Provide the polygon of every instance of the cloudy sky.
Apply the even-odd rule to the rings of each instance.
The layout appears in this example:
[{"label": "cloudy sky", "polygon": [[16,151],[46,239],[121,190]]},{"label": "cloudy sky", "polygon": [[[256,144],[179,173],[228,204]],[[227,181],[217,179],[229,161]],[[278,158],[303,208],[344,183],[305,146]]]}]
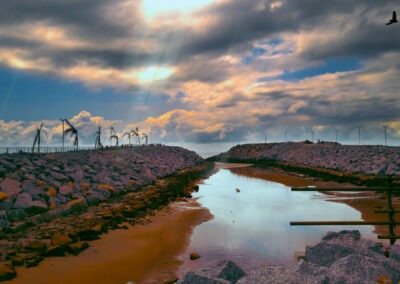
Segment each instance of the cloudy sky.
[{"label": "cloudy sky", "polygon": [[268,141],[301,140],[308,139],[335,140],[337,132],[339,142],[358,144],[358,127],[361,126],[361,144],[384,144],[384,125],[387,125],[388,144],[400,146],[400,23],[387,26],[393,10],[400,12],[400,2],[392,0],[283,0],[279,1],[257,0],[100,0],[94,1],[72,0],[2,0],[0,12],[0,146],[31,145],[38,125],[43,122],[42,145],[60,145],[62,128],[59,118],[67,118],[78,129],[81,143],[92,146],[98,125],[102,127],[103,144],[110,144],[110,127],[114,126],[119,136],[133,128],[149,135],[150,142],[197,146],[212,151],[216,145],[233,145],[247,142],[264,142],[266,133]]}]

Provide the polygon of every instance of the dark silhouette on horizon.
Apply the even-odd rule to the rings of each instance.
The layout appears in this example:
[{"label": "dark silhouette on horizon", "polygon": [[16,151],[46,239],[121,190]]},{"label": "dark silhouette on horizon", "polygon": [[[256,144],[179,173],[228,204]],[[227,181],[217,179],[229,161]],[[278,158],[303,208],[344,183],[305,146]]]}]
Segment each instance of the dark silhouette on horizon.
[{"label": "dark silhouette on horizon", "polygon": [[40,152],[40,140],[41,132],[43,125],[43,121],[40,126],[41,127],[37,127],[37,131],[33,144],[32,149],[32,153],[34,152],[35,146],[37,142],[37,150],[39,154]]},{"label": "dark silhouette on horizon", "polygon": [[63,120],[66,122],[69,127],[68,129],[64,130],[64,135],[70,134],[71,137],[75,136],[75,138],[73,143],[74,147],[75,145],[77,150],[78,148],[79,142],[78,135],[78,131],[71,123],[68,119]]},{"label": "dark silhouette on horizon", "polygon": [[393,11],[392,18],[386,25],[392,25],[390,24],[396,23],[398,22],[397,17],[396,11]]}]

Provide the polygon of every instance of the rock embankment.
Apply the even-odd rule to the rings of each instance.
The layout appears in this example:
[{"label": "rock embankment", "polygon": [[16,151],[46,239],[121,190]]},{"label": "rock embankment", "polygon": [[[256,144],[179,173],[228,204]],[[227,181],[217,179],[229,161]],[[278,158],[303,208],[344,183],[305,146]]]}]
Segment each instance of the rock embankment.
[{"label": "rock embankment", "polygon": [[197,165],[203,161],[197,154],[179,147],[157,146],[144,146],[112,151],[89,151],[43,154],[6,154],[0,155],[0,233],[9,226],[11,221],[18,221],[30,216],[50,211],[59,212],[88,207],[107,200],[114,196],[122,194],[146,184],[153,182],[158,178],[166,176],[179,170]]},{"label": "rock embankment", "polygon": [[127,227],[121,223],[142,224],[149,222],[148,216],[177,198],[190,197],[195,182],[209,173],[213,168],[211,163],[204,163],[203,159],[193,152],[177,147],[155,146],[145,146],[116,151],[67,153],[37,155],[21,154],[0,156],[0,164],[3,168],[0,186],[5,197],[0,203],[1,222],[0,227],[0,281],[11,279],[16,276],[15,267],[20,266],[32,267],[37,265],[47,256],[63,256],[67,254],[76,255],[90,246],[88,242],[111,229]]},{"label": "rock embankment", "polygon": [[285,267],[270,265],[266,265],[262,267],[256,267],[250,271],[245,271],[241,269],[239,265],[231,261],[221,261],[209,265],[196,271],[187,272],[184,276],[178,283],[184,284],[193,283],[235,283],[240,284],[277,283],[308,283],[312,284],[329,283],[352,283],[356,284],[381,283],[398,283],[400,280],[400,246],[396,245],[391,245],[388,250],[388,255],[385,256],[384,249],[381,244],[368,240],[362,239],[358,231],[342,231],[338,233],[331,232],[326,235],[320,243],[315,246],[306,248],[305,259],[295,266],[289,267]]},{"label": "rock embankment", "polygon": [[379,175],[400,175],[400,147],[376,146],[364,145],[360,146],[346,145],[341,145],[337,143],[317,143],[289,142],[287,143],[273,143],[237,145],[226,152],[216,156],[214,158],[221,161],[228,160],[254,161],[259,160],[272,160],[310,166],[355,173]]}]

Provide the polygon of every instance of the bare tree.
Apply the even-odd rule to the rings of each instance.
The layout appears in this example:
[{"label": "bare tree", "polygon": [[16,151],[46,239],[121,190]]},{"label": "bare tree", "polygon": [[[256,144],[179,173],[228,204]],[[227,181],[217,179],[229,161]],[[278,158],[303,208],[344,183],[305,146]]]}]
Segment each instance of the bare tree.
[{"label": "bare tree", "polygon": [[112,125],[110,128],[111,133],[110,137],[111,143],[113,138],[116,140],[116,145],[114,146],[119,146],[119,140],[114,128],[113,127]]},{"label": "bare tree", "polygon": [[75,136],[74,140],[73,145],[77,147],[75,148],[78,149],[79,141],[78,136],[78,132],[76,128],[70,123],[68,119],[65,119],[65,121],[69,127],[69,128],[64,131],[64,135],[69,134],[70,134],[71,137]]},{"label": "bare tree", "polygon": [[37,151],[39,154],[40,150],[40,142],[41,130],[43,125],[43,121],[40,126],[41,127],[37,127],[37,130],[35,138],[33,144],[32,149],[32,154],[34,151],[34,149],[37,142]]},{"label": "bare tree", "polygon": [[145,133],[143,133],[142,136],[142,141],[144,138],[145,142],[144,145],[148,145],[148,135]]},{"label": "bare tree", "polygon": [[129,144],[130,146],[131,144],[131,132],[125,132],[122,137],[128,136]]},{"label": "bare tree", "polygon": [[139,146],[140,144],[140,135],[138,127],[135,128],[137,129],[132,129],[131,132],[133,136],[137,136]]},{"label": "bare tree", "polygon": [[101,148],[102,144],[101,143],[101,128],[99,125],[98,130],[95,135],[95,149],[100,148]]}]

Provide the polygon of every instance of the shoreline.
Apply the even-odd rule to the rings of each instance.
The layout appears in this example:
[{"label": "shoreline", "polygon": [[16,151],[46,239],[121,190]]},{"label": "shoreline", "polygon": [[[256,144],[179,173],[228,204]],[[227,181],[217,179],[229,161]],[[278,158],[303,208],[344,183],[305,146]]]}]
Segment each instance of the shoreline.
[{"label": "shoreline", "polygon": [[[79,282],[92,283],[125,283],[132,281],[139,283],[167,283],[177,279],[180,268],[183,261],[179,258],[189,245],[191,233],[196,226],[209,220],[212,216],[208,209],[200,206],[195,199],[189,199],[183,198],[152,212],[146,212],[141,222],[135,222],[135,226],[127,225],[127,230],[116,229],[101,235],[101,239],[90,242],[90,247],[78,256],[56,257],[47,257],[38,267],[28,268],[16,268],[18,276],[12,280],[3,283],[75,283]],[[330,186],[352,186],[349,184],[323,181],[317,178],[301,176],[295,173],[288,172],[280,169],[271,168],[253,170],[253,177],[261,178],[291,186],[321,185]],[[350,197],[347,200],[332,199],[331,201],[345,203],[361,212],[363,217],[375,208],[357,203],[361,200]],[[220,164],[215,166],[214,171],[221,167],[227,168],[236,173],[245,175],[251,172],[246,168],[252,164]],[[43,274],[47,276],[48,282],[44,282]],[[395,204],[400,204],[398,197]],[[378,200],[381,204],[385,200]]]},{"label": "shoreline", "polygon": [[188,202],[180,201],[171,204],[159,211],[149,219],[150,223],[142,225],[129,226],[127,230],[115,230],[103,235],[101,239],[92,241],[89,248],[83,252],[79,256],[57,257],[46,258],[39,266],[31,268],[17,268],[18,276],[12,280],[3,283],[15,284],[20,283],[50,283],[125,283],[132,281],[139,283],[166,283],[177,279],[176,273],[181,263],[178,257],[188,245],[194,227],[213,218],[208,209],[201,207],[194,199]]}]

